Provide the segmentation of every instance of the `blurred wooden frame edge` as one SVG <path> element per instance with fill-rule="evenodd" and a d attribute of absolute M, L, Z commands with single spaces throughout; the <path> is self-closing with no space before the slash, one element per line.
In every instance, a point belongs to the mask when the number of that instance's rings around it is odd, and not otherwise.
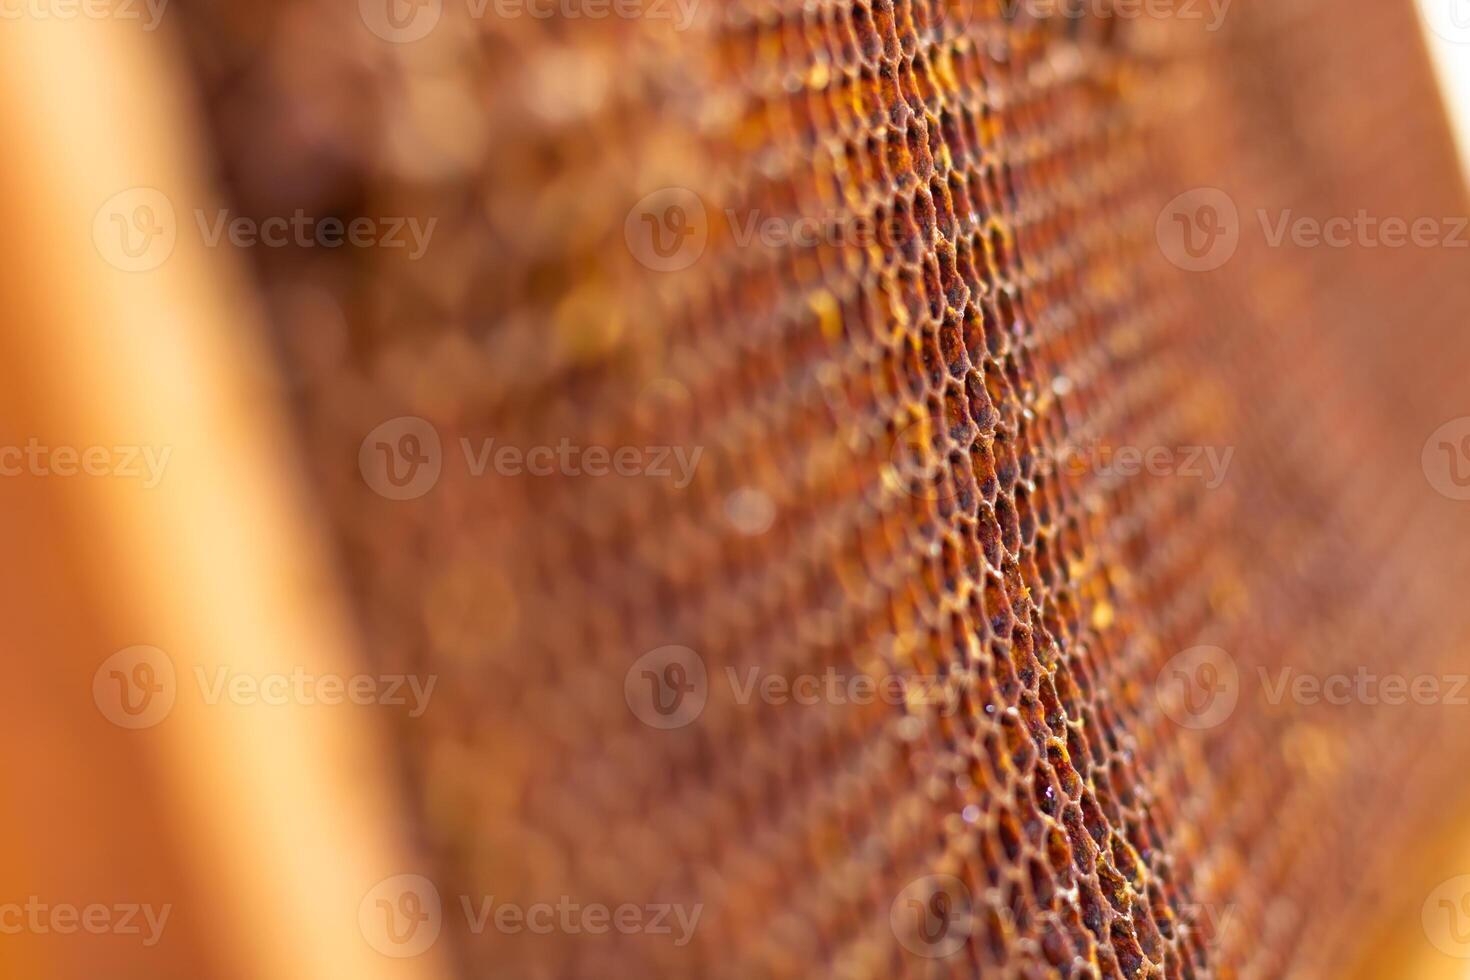
<path fill-rule="evenodd" d="M 197 127 L 171 26 L 152 34 L 115 20 L 22 18 L 0 24 L 0 128 L 9 151 L 0 184 L 9 278 L 33 321 L 0 325 L 0 354 L 41 398 L 26 413 L 49 419 L 79 440 L 146 439 L 174 449 L 167 478 L 151 489 L 104 480 L 69 481 L 57 491 L 99 538 L 87 561 L 106 564 L 109 588 L 77 600 L 135 628 L 141 642 L 157 643 L 175 660 L 181 692 L 197 669 L 348 671 L 361 662 L 292 453 L 292 441 L 250 293 L 234 255 L 187 234 L 190 205 L 209 201 Z M 371 947 L 358 925 L 359 906 L 374 883 L 419 869 L 403 839 L 385 739 L 368 713 L 297 706 L 269 711 L 182 697 L 154 740 L 133 744 L 157 747 L 169 825 L 182 831 L 177 847 L 211 935 L 198 937 L 224 976 L 427 979 L 444 975 L 443 946 L 412 958 L 390 958 Z M 93 219 L 112 193 L 142 186 L 162 190 L 176 208 L 178 237 L 167 262 L 146 271 L 126 271 L 107 261 L 94 242 Z M 60 671 L 63 657 L 100 661 L 112 651 L 47 651 Z M 96 814 L 105 818 L 109 799 L 96 798 Z"/>

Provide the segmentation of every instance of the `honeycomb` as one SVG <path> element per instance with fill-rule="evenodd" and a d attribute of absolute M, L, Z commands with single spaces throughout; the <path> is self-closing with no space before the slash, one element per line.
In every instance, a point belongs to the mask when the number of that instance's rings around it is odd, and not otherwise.
<path fill-rule="evenodd" d="M 1470 283 L 1456 252 L 1270 247 L 1252 227 L 1253 213 L 1463 215 L 1467 206 L 1408 0 L 1235 0 L 1213 30 L 1204 4 L 1048 4 L 977 0 L 710 0 L 602 18 L 575 2 L 553 17 L 476 15 L 474 5 L 428 4 L 435 26 L 412 41 L 382 35 L 365 4 L 179 2 L 227 199 L 239 213 L 436 218 L 428 250 L 288 248 L 251 254 L 297 409 L 301 453 L 337 541 L 372 663 L 440 678 L 431 711 L 393 722 L 405 816 L 445 905 L 445 939 L 465 977 L 1339 977 L 1352 965 L 1403 861 L 1442 810 L 1467 746 L 1454 709 L 1272 704 L 1257 679 L 1281 670 L 1452 673 L 1468 622 L 1456 595 L 1464 517 L 1425 486 L 1418 448 L 1458 404 Z M 458 897 L 698 910 L 692 931 L 474 929 Z M 1243 215 L 1239 250 L 1219 269 L 1187 272 L 1160 245 L 1167 202 L 1199 188 L 1223 188 Z M 1159 693 L 1174 671 L 1216 686 L 1222 662 L 1175 659 L 1201 648 L 1224 651 L 1240 688 L 1230 716 L 1205 725 Z M 1118 461 L 1126 449 L 1168 451 L 1164 471 L 1130 475 Z M 389 488 L 369 474 L 379 444 L 389 467 Z"/>

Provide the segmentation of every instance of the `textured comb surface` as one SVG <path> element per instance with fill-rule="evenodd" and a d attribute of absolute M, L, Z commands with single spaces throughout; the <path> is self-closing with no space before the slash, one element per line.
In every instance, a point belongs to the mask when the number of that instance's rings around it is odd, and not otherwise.
<path fill-rule="evenodd" d="M 400 45 L 368 32 L 351 3 L 180 3 L 233 203 L 242 213 L 437 217 L 429 251 L 288 249 L 253 254 L 298 401 L 302 442 L 379 666 L 439 675 L 431 710 L 397 725 L 406 807 L 445 901 L 446 936 L 468 976 L 1338 976 L 1405 847 L 1422 829 L 1463 748 L 1463 707 L 1273 704 L 1261 679 L 1280 672 L 1452 672 L 1466 620 L 1454 593 L 1465 521 L 1425 483 L 1419 448 L 1438 424 L 1457 414 L 1470 295 L 1463 251 L 1269 247 L 1255 214 L 1453 216 L 1466 210 L 1408 3 L 1237 0 L 1212 32 L 1209 15 L 1049 17 L 1003 2 L 702 2 L 686 30 L 670 19 L 475 17 L 451 2 L 425 38 Z M 473 933 L 458 895 L 506 901 L 701 906 L 691 942 L 656 933 Z M 1239 210 L 1240 247 L 1219 269 L 1190 273 L 1171 263 L 1166 204 L 1198 187 L 1220 188 Z M 415 499 L 385 500 L 358 462 L 364 440 L 403 415 L 425 420 L 439 440 L 437 482 Z M 559 461 L 546 476 L 472 470 L 488 438 L 499 447 L 636 447 L 639 463 L 602 477 Z M 887 683 L 888 697 L 763 698 L 761 682 L 863 677 Z M 1116 462 L 1127 448 L 1170 462 L 1130 476 Z M 1236 705 L 1221 717 L 1204 698 L 1233 676 Z M 1202 688 L 1168 700 L 1174 670 Z M 1175 659 L 1206 645 L 1226 660 Z"/>

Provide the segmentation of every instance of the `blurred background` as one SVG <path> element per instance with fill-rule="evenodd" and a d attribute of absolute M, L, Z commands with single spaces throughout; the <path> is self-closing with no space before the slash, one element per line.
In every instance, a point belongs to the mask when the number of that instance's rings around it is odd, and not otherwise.
<path fill-rule="evenodd" d="M 1466 56 L 1465 24 L 1470 23 L 1470 16 L 1457 5 L 1429 0 L 1416 0 L 1430 51 L 1447 105 L 1450 123 L 1454 130 L 1461 150 L 1462 159 L 1468 156 L 1465 149 L 1470 131 L 1470 57 Z"/>
<path fill-rule="evenodd" d="M 1470 839 L 1463 822 L 1470 705 L 1465 535 L 1470 528 L 1470 3 L 1451 0 L 553 0 L 0 0 L 1 249 L 0 634 L 7 649 L 0 969 L 14 977 L 1457 977 L 1470 975 Z"/>

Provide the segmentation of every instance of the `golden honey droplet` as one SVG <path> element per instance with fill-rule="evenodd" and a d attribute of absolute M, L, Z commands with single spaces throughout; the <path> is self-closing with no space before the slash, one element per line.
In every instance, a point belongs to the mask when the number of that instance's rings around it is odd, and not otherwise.
<path fill-rule="evenodd" d="M 1092 611 L 1091 621 L 1094 628 L 1100 630 L 1104 630 L 1111 626 L 1114 621 L 1115 616 L 1113 607 L 1105 601 L 1097 604 Z"/>
<path fill-rule="evenodd" d="M 818 318 L 823 336 L 834 342 L 840 341 L 842 336 L 842 323 L 838 304 L 834 296 L 826 290 L 820 290 L 813 294 L 808 301 L 811 308 Z"/>

